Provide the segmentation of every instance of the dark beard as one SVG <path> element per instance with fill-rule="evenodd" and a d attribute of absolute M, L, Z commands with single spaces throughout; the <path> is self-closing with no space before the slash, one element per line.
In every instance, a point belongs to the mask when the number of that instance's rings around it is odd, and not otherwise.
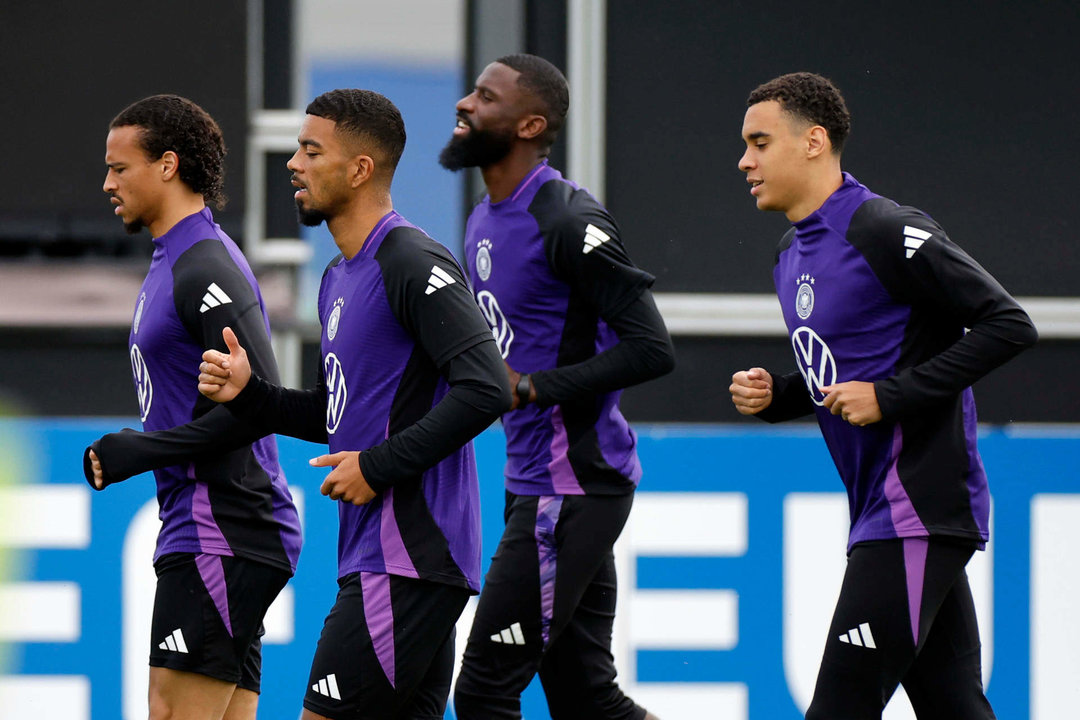
<path fill-rule="evenodd" d="M 329 220 L 329 215 L 319 210 L 312 209 L 308 210 L 303 209 L 298 202 L 296 208 L 298 220 L 302 225 L 310 227 L 315 227 Z"/>
<path fill-rule="evenodd" d="M 130 222 L 125 222 L 123 223 L 125 231 L 129 234 L 134 235 L 142 231 L 144 224 L 139 218 Z"/>
<path fill-rule="evenodd" d="M 472 129 L 470 133 L 462 137 L 452 137 L 440 153 L 439 162 L 446 170 L 457 171 L 467 167 L 478 167 L 483 168 L 498 162 L 508 155 L 513 145 L 514 135 L 513 131 L 483 131 Z"/>

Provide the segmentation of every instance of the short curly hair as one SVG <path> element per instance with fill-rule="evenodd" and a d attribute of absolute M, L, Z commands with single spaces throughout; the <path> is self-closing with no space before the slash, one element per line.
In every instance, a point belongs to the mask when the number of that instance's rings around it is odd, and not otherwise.
<path fill-rule="evenodd" d="M 306 113 L 333 121 L 337 125 L 334 130 L 370 140 L 384 153 L 391 179 L 404 150 L 407 139 L 405 125 L 399 110 L 389 99 L 375 91 L 360 89 L 334 89 L 317 97 L 306 107 Z"/>
<path fill-rule="evenodd" d="M 840 154 L 851 127 L 851 117 L 839 89 L 827 78 L 810 72 L 796 72 L 777 77 L 755 88 L 747 99 L 747 107 L 763 102 L 777 100 L 785 112 L 825 128 L 831 141 L 834 153 Z"/>
<path fill-rule="evenodd" d="M 540 100 L 543 105 L 547 128 L 542 139 L 546 147 L 550 147 L 555 141 L 565 121 L 569 106 L 569 94 L 568 83 L 562 72 L 554 65 L 545 59 L 535 55 L 521 53 L 508 55 L 499 58 L 495 61 L 520 73 L 517 82 L 519 86 Z"/>
<path fill-rule="evenodd" d="M 133 126 L 139 129 L 139 140 L 142 148 L 150 158 L 156 160 L 168 151 L 174 151 L 179 159 L 179 178 L 193 191 L 202 195 L 205 203 L 219 210 L 223 209 L 227 201 L 224 188 L 226 146 L 219 126 L 207 112 L 191 100 L 176 95 L 161 94 L 148 97 L 131 104 L 117 115 L 110 124 L 110 128 Z"/>

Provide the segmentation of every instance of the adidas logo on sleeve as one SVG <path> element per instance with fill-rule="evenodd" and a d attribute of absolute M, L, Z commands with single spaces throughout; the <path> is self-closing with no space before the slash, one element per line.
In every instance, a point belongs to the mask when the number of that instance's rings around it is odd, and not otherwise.
<path fill-rule="evenodd" d="M 904 246 L 906 249 L 906 258 L 911 259 L 915 254 L 917 250 L 921 248 L 925 241 L 931 237 L 931 233 L 915 227 L 909 226 L 905 226 L 903 230 L 904 234 Z"/>
<path fill-rule="evenodd" d="M 589 254 L 593 250 L 599 247 L 604 243 L 610 240 L 610 236 L 602 230 L 591 224 L 587 224 L 584 240 L 583 254 Z"/>
<path fill-rule="evenodd" d="M 215 283 L 211 283 L 203 297 L 199 312 L 204 313 L 210 309 L 225 304 L 232 303 L 231 298 Z"/>
<path fill-rule="evenodd" d="M 445 270 L 436 265 L 433 265 L 425 293 L 426 295 L 430 295 L 439 289 L 455 283 L 454 278 Z"/>

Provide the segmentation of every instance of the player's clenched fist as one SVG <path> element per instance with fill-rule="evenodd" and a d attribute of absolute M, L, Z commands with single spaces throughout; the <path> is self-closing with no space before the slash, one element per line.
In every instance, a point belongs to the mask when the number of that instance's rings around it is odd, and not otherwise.
<path fill-rule="evenodd" d="M 221 333 L 229 351 L 228 354 L 212 349 L 204 352 L 198 379 L 198 390 L 205 396 L 217 402 L 226 402 L 234 399 L 250 380 L 251 369 L 246 352 L 239 342 L 234 332 L 226 326 Z"/>
<path fill-rule="evenodd" d="M 729 388 L 733 403 L 738 412 L 745 415 L 753 415 L 765 409 L 771 404 L 773 379 L 770 374 L 762 368 L 754 368 L 737 372 L 732 377 L 732 382 Z"/>

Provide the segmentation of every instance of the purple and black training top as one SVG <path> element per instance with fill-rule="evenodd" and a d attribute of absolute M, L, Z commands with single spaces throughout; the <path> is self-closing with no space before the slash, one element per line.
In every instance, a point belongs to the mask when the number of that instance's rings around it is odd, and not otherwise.
<path fill-rule="evenodd" d="M 1000 284 L 948 238 L 940 226 L 923 213 L 876 195 L 845 173 L 842 184 L 816 212 L 795 223 L 779 245 L 773 279 L 800 372 L 774 378 L 774 401 L 761 417 L 772 422 L 814 413 L 849 496 L 851 526 L 848 548 L 860 542 L 894 538 L 950 536 L 982 546 L 988 538 L 989 495 L 986 474 L 977 447 L 976 408 L 970 384 L 1036 341 L 1032 321 Z M 873 382 L 883 421 L 857 428 L 825 408 L 822 387 L 849 381 Z"/>

